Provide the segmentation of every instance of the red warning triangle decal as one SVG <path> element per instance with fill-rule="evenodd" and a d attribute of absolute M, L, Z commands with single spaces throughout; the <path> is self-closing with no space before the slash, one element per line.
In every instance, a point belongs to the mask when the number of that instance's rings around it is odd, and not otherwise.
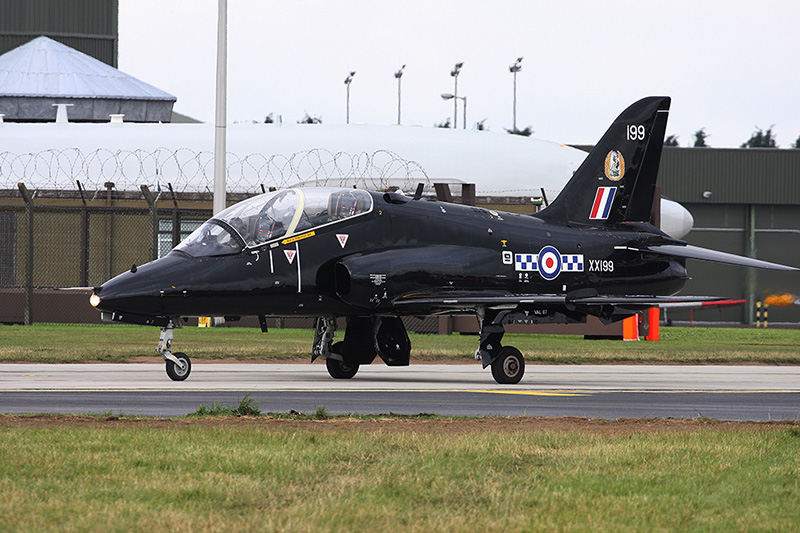
<path fill-rule="evenodd" d="M 297 252 L 295 251 L 297 250 L 284 249 L 286 250 L 283 250 L 286 257 L 290 265 L 291 264 L 292 264 Z"/>
<path fill-rule="evenodd" d="M 346 244 L 349 237 L 349 235 L 347 234 L 336 234 L 336 236 L 342 248 L 344 248 Z"/>

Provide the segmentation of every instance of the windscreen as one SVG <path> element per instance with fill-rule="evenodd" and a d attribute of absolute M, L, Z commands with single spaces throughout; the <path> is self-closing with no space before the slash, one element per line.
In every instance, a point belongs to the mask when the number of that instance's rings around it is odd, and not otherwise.
<path fill-rule="evenodd" d="M 188 254 L 194 257 L 203 257 L 236 254 L 243 250 L 241 241 L 227 228 L 213 219 L 206 222 L 193 232 L 174 249 Z"/>

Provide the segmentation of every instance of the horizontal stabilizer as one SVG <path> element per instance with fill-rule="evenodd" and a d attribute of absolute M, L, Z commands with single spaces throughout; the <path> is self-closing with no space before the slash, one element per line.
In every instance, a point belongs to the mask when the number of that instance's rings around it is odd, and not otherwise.
<path fill-rule="evenodd" d="M 703 260 L 749 267 L 783 271 L 799 271 L 800 269 L 793 267 L 719 251 L 688 245 L 684 246 L 676 245 L 649 246 L 643 250 L 651 252 L 670 256 Z"/>

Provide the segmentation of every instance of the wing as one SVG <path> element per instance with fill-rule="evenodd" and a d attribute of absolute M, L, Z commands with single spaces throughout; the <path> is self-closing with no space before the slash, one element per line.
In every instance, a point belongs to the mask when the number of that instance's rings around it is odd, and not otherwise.
<path fill-rule="evenodd" d="M 723 299 L 718 301 L 686 302 L 673 302 L 660 304 L 659 307 L 667 309 L 681 308 L 688 309 L 704 309 L 739 306 L 743 305 L 748 301 L 744 299 Z"/>
<path fill-rule="evenodd" d="M 408 293 L 393 300 L 395 306 L 405 312 L 431 312 L 440 314 L 473 311 L 479 307 L 498 309 L 510 309 L 529 306 L 559 306 L 576 308 L 581 307 L 601 307 L 610 306 L 628 309 L 637 309 L 674 304 L 700 304 L 706 302 L 725 301 L 724 297 L 695 296 L 614 295 L 610 296 L 598 295 L 588 291 L 577 291 L 565 295 L 545 294 L 490 294 L 480 291 L 466 291 L 455 293 Z"/>

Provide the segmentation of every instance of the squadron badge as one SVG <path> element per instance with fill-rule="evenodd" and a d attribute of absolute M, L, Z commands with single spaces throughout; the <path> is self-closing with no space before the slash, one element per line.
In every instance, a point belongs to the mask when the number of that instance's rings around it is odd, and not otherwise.
<path fill-rule="evenodd" d="M 612 181 L 618 181 L 623 178 L 625 171 L 625 162 L 621 152 L 614 150 L 608 153 L 605 159 L 605 176 Z"/>

